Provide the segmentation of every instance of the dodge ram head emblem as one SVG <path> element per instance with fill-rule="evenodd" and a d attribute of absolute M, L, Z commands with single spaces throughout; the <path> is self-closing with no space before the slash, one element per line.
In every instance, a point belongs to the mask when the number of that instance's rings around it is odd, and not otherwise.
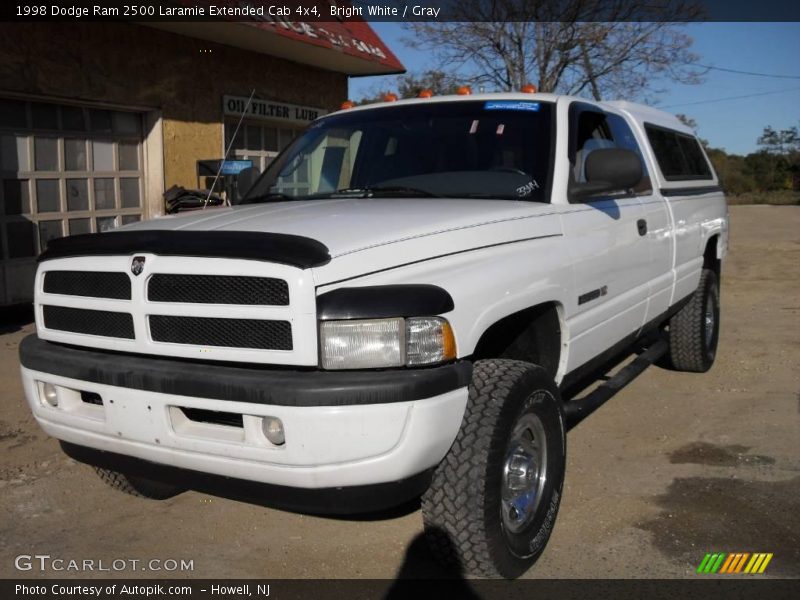
<path fill-rule="evenodd" d="M 135 256 L 132 261 L 131 266 L 131 271 L 134 276 L 138 276 L 143 272 L 146 258 L 143 256 Z"/>

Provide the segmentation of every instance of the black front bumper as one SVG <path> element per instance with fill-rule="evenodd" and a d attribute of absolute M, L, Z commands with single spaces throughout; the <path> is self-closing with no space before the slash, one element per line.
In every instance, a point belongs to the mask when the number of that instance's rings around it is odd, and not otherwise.
<path fill-rule="evenodd" d="M 432 469 L 399 481 L 376 484 L 330 488 L 304 489 L 256 482 L 195 471 L 152 462 L 133 457 L 86 447 L 61 441 L 62 451 L 75 460 L 94 467 L 112 470 L 174 485 L 182 490 L 192 490 L 212 495 L 269 507 L 312 514 L 347 515 L 383 511 L 401 506 L 419 497 L 430 485 Z M 410 510 L 416 510 L 417 506 L 406 507 Z"/>
<path fill-rule="evenodd" d="M 323 371 L 314 369 L 280 368 L 260 365 L 224 364 L 93 350 L 43 341 L 33 334 L 24 339 L 20 345 L 20 363 L 28 369 L 88 382 L 146 391 L 194 397 L 275 405 L 305 407 L 377 404 L 421 400 L 466 387 L 471 379 L 472 365 L 469 361 L 459 361 L 442 366 L 425 368 L 359 371 Z"/>

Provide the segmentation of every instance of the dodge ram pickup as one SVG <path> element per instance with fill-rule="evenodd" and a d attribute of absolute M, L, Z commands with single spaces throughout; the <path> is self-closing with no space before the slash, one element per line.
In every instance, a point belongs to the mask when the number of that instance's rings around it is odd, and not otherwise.
<path fill-rule="evenodd" d="M 543 552 L 558 513 L 565 467 L 565 413 L 583 401 L 566 399 L 566 392 L 590 372 L 654 333 L 664 349 L 661 364 L 680 371 L 705 372 L 714 362 L 719 332 L 720 269 L 728 238 L 727 206 L 714 171 L 694 133 L 669 114 L 627 102 L 594 102 L 567 96 L 519 93 L 422 98 L 350 108 L 317 119 L 276 158 L 235 205 L 149 220 L 114 231 L 55 239 L 41 255 L 35 282 L 36 332 L 20 344 L 21 372 L 27 400 L 40 426 L 70 454 L 94 466 L 105 482 L 131 494 L 162 499 L 185 489 L 176 473 L 258 482 L 266 498 L 303 510 L 345 512 L 401 503 L 421 495 L 425 532 L 437 557 L 479 575 L 514 578 L 528 569 Z"/>

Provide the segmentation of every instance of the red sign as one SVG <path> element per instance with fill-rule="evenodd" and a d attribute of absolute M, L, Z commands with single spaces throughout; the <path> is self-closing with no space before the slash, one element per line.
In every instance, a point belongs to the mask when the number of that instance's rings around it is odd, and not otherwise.
<path fill-rule="evenodd" d="M 400 72 L 405 70 L 403 65 L 367 23 L 357 13 L 346 9 L 352 5 L 340 0 L 293 0 L 286 2 L 283 8 L 280 2 L 263 2 L 256 0 L 218 0 L 214 1 L 180 0 L 180 4 L 197 6 L 198 4 L 215 5 L 220 21 L 236 21 L 294 40 L 325 48 L 386 66 L 393 71 Z M 314 13 L 304 12 L 304 7 L 313 7 Z M 205 12 L 204 17 L 212 16 L 209 12 Z M 331 16 L 335 13 L 340 16 Z"/>

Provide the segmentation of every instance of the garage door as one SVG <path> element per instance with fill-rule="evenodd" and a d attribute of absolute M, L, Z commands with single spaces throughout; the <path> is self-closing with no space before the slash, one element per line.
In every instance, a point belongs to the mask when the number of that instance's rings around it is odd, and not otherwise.
<path fill-rule="evenodd" d="M 48 240 L 66 235 L 105 231 L 124 224 L 140 220 L 143 216 L 143 168 L 142 117 L 140 113 L 43 102 L 0 98 L 0 243 L 2 247 L 0 281 L 0 305 L 31 301 L 35 256 L 45 248 Z"/>

